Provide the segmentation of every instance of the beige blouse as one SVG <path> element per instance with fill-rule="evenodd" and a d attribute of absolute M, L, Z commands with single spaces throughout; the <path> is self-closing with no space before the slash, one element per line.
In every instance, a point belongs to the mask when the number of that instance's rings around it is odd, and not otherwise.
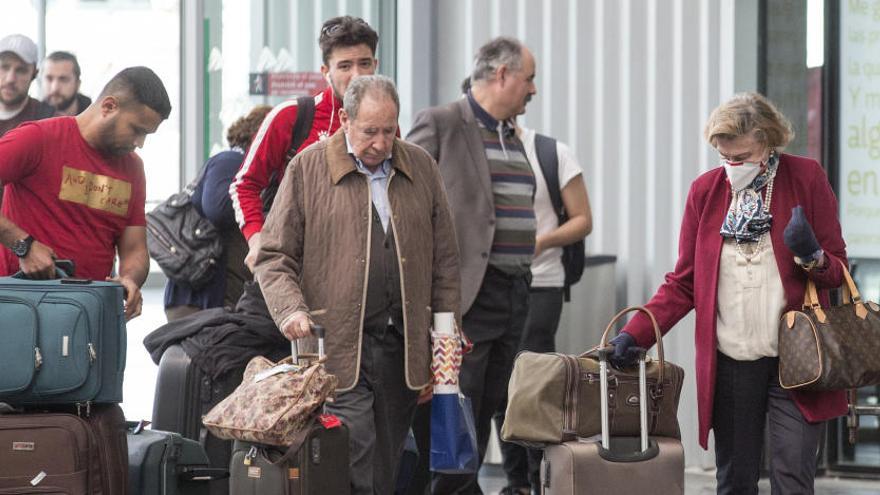
<path fill-rule="evenodd" d="M 750 261 L 737 250 L 734 239 L 726 239 L 722 246 L 717 294 L 717 349 L 735 360 L 749 361 L 769 356 L 777 357 L 778 323 L 786 304 L 784 290 L 771 243 L 767 238 L 757 254 L 751 255 Z"/>

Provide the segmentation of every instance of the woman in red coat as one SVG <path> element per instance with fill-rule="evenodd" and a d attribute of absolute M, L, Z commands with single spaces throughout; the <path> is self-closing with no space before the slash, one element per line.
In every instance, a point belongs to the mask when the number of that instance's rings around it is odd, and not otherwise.
<path fill-rule="evenodd" d="M 769 417 L 771 480 L 772 493 L 812 493 L 817 451 L 824 421 L 846 413 L 847 407 L 844 392 L 791 392 L 780 388 L 778 377 L 777 327 L 782 313 L 802 307 L 807 278 L 812 279 L 820 290 L 823 304 L 828 304 L 827 289 L 840 286 L 846 254 L 837 215 L 837 202 L 822 167 L 814 160 L 779 152 L 794 136 L 789 122 L 768 100 L 757 94 L 739 94 L 713 111 L 705 127 L 705 138 L 720 154 L 722 165 L 698 177 L 690 187 L 680 234 L 678 262 L 647 306 L 656 316 L 664 334 L 693 308 L 696 314 L 695 336 L 700 445 L 707 449 L 709 429 L 714 429 L 718 494 L 756 494 L 766 421 Z M 616 350 L 612 361 L 622 365 L 632 360 L 632 346 L 649 347 L 655 343 L 651 323 L 642 315 L 636 315 L 613 341 Z"/>

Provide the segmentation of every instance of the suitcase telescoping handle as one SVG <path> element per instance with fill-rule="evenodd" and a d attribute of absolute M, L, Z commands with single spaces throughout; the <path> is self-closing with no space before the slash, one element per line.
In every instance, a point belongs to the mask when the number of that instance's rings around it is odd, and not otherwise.
<path fill-rule="evenodd" d="M 325 334 L 325 330 L 323 326 L 316 324 L 312 324 L 311 330 L 312 335 L 316 336 L 318 340 L 318 355 L 319 359 L 325 356 L 324 342 Z M 291 352 L 292 362 L 296 365 L 299 361 L 299 352 L 297 339 L 291 340 Z"/>
<path fill-rule="evenodd" d="M 613 353 L 613 347 L 605 347 L 598 350 L 600 378 L 600 401 L 601 437 L 602 447 L 606 450 L 610 449 L 609 414 L 608 409 L 608 356 Z M 649 449 L 647 419 L 647 394 L 646 361 L 647 351 L 641 347 L 638 351 L 639 373 L 639 400 L 640 422 L 640 440 L 641 452 L 645 452 Z"/>

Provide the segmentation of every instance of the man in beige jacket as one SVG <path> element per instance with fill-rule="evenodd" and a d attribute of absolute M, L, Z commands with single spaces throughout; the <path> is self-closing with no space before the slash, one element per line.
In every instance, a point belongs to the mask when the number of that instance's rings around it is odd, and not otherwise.
<path fill-rule="evenodd" d="M 291 339 L 306 337 L 313 322 L 326 327 L 327 370 L 339 378 L 338 396 L 328 410 L 342 418 L 350 430 L 352 494 L 392 493 L 396 468 L 416 405 L 418 391 L 432 383 L 429 327 L 433 312 L 460 312 L 460 281 L 456 237 L 444 187 L 436 163 L 423 149 L 396 138 L 399 101 L 393 82 L 384 76 L 363 76 L 353 80 L 344 94 L 344 107 L 339 113 L 343 131 L 302 151 L 290 164 L 280 185 L 276 202 L 264 226 L 255 272 L 273 318 L 285 336 Z"/>

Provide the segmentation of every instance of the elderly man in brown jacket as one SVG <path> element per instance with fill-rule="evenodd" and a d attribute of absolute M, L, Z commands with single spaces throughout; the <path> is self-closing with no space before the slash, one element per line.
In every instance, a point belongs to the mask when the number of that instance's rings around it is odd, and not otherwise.
<path fill-rule="evenodd" d="M 433 312 L 460 312 L 459 265 L 455 233 L 446 194 L 436 163 L 423 149 L 396 138 L 399 102 L 394 83 L 384 76 L 365 76 L 354 79 L 344 95 L 344 107 L 339 113 L 343 131 L 302 151 L 288 166 L 263 231 L 255 273 L 274 319 L 285 336 L 292 339 L 306 336 L 313 322 L 326 327 L 327 370 L 339 378 L 338 398 L 328 408 L 349 426 L 353 493 L 392 493 L 396 469 L 420 390 L 432 384 L 430 329 Z"/>

